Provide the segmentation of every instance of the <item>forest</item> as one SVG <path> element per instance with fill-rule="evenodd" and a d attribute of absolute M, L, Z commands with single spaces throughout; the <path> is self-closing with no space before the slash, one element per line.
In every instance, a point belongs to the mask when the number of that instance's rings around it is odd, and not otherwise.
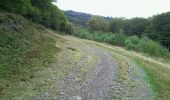
<path fill-rule="evenodd" d="M 170 22 L 170 12 L 168 12 L 152 16 L 153 17 L 145 18 L 137 17 L 129 19 L 125 18 L 120 18 L 116 17 L 114 18 L 110 17 L 106 17 L 77 12 L 71 13 L 74 11 L 65 11 L 65 15 L 66 15 L 69 21 L 73 23 L 73 26 L 79 26 L 74 29 L 75 31 L 76 32 L 72 33 L 73 35 L 102 42 L 110 43 L 114 45 L 123 46 L 124 46 L 128 49 L 130 49 L 147 53 L 151 55 L 160 56 L 169 56 L 168 52 L 170 45 Z M 73 20 L 73 19 L 77 19 L 78 20 Z M 149 50 L 150 47 L 150 52 Z"/>
<path fill-rule="evenodd" d="M 52 2 L 55 0 L 1 0 L 0 6 L 0 10 L 3 11 L 7 11 L 7 12 L 19 14 L 27 18 L 32 21 L 43 25 L 48 28 L 52 28 L 51 29 L 60 31 L 67 32 L 67 31 L 70 26 L 70 25 L 65 17 L 63 12 L 56 6 L 51 3 Z"/>

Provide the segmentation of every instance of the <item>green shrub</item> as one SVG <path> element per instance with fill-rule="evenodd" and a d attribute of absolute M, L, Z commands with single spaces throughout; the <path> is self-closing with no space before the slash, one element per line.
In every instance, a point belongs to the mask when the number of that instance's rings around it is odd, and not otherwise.
<path fill-rule="evenodd" d="M 98 41 L 99 42 L 103 42 L 103 41 L 102 37 L 104 33 L 100 31 L 96 31 L 90 34 L 92 34 L 92 40 Z"/>
<path fill-rule="evenodd" d="M 31 7 L 29 12 L 28 17 L 29 18 L 34 22 L 38 23 L 42 22 L 42 18 L 40 9 L 39 9 L 36 7 Z"/>
<path fill-rule="evenodd" d="M 101 42 L 109 43 L 110 44 L 120 46 L 124 46 L 128 49 L 136 51 L 141 52 L 148 54 L 152 56 L 161 57 L 166 57 L 170 58 L 170 54 L 169 51 L 158 43 L 146 37 L 139 38 L 138 36 L 132 36 L 128 37 L 122 33 L 112 33 L 106 32 L 96 31 L 92 33 L 89 33 L 87 30 L 83 29 L 76 29 L 76 30 L 73 35 L 78 37 L 87 39 L 96 41 Z"/>
<path fill-rule="evenodd" d="M 111 44 L 112 42 L 113 33 L 106 33 L 102 35 L 103 42 Z"/>
<path fill-rule="evenodd" d="M 140 39 L 136 36 L 131 36 L 127 38 L 126 37 L 125 43 L 125 47 L 128 49 L 138 50 L 137 51 L 139 50 L 138 45 L 140 41 Z"/>
<path fill-rule="evenodd" d="M 90 36 L 91 38 L 91 34 L 89 32 L 82 29 L 79 31 L 78 37 L 87 39 L 91 39 Z"/>
<path fill-rule="evenodd" d="M 88 21 L 87 23 L 88 29 L 90 32 L 100 31 L 105 32 L 107 32 L 109 29 L 109 25 L 108 21 L 103 18 L 104 17 L 96 16 L 92 16 Z"/>
<path fill-rule="evenodd" d="M 74 31 L 73 27 L 71 23 L 67 23 L 66 25 L 66 29 L 65 32 L 69 33 L 67 34 L 72 34 Z"/>
<path fill-rule="evenodd" d="M 112 35 L 111 36 L 112 39 L 111 44 L 119 46 L 124 46 L 124 42 L 126 38 L 126 36 L 124 34 L 120 33 L 115 33 Z"/>
<path fill-rule="evenodd" d="M 145 37 L 141 38 L 141 39 L 138 45 L 140 50 L 145 53 L 149 54 L 150 55 L 162 57 L 169 57 L 169 53 L 170 55 L 169 51 L 158 43 L 146 37 Z"/>
<path fill-rule="evenodd" d="M 140 37 L 135 36 L 132 36 L 128 37 L 125 41 L 125 46 L 128 50 L 129 49 L 142 52 L 153 56 L 162 57 L 170 57 L 170 55 L 169 51 L 158 43 L 146 37 L 138 38 Z"/>
<path fill-rule="evenodd" d="M 6 11 L 12 13 L 16 13 L 28 18 L 34 22 L 41 24 L 48 28 L 50 28 L 54 30 L 65 32 L 67 32 L 67 20 L 62 11 L 56 6 L 51 3 L 53 1 L 51 0 L 1 0 L 0 6 L 0 10 L 2 11 Z"/>

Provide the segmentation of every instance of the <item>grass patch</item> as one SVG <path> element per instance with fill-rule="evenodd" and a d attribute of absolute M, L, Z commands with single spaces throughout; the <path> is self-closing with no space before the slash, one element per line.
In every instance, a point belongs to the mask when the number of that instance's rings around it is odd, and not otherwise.
<path fill-rule="evenodd" d="M 50 35 L 49 34 L 48 32 L 43 26 L 32 23 L 20 16 L 6 13 L 0 13 L 1 22 L 0 23 L 0 98 L 5 100 L 11 98 L 9 99 L 14 99 L 18 100 L 20 98 L 16 98 L 19 94 L 24 96 L 25 95 L 31 95 L 35 93 L 29 91 L 29 89 L 24 88 L 23 83 L 29 83 L 31 78 L 32 79 L 36 77 L 34 73 L 35 73 L 39 70 L 48 66 L 49 67 L 55 62 L 59 52 L 60 52 L 60 48 L 56 46 L 56 42 L 60 45 L 58 41 L 62 41 L 60 39 L 54 36 Z M 19 25 L 20 29 L 16 29 Z M 28 84 L 25 86 L 29 86 Z"/>
<path fill-rule="evenodd" d="M 169 88 L 170 82 L 170 73 L 169 75 L 170 68 L 168 67 L 158 65 L 154 63 L 142 60 L 138 58 L 134 58 L 134 62 L 135 60 L 137 64 L 143 68 L 144 68 L 145 71 L 147 75 L 146 80 L 149 81 L 149 82 L 151 85 L 157 96 L 158 97 L 160 97 L 157 99 L 165 100 L 170 99 L 170 86 Z"/>

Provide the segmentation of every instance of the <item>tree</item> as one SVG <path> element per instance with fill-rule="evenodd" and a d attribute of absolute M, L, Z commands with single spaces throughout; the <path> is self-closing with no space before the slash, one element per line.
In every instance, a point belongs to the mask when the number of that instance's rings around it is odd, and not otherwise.
<path fill-rule="evenodd" d="M 88 20 L 87 24 L 89 31 L 93 32 L 96 31 L 105 31 L 103 32 L 108 31 L 109 27 L 109 23 L 103 18 L 98 16 L 94 16 L 92 17 Z"/>
<path fill-rule="evenodd" d="M 146 31 L 148 36 L 153 39 L 160 42 L 160 43 L 168 48 L 170 48 L 170 12 L 166 12 L 168 13 L 163 13 L 152 17 L 151 19 L 150 17 L 150 24 L 147 29 L 147 31 Z"/>
<path fill-rule="evenodd" d="M 62 11 L 56 6 L 52 4 L 53 0 L 1 0 L 0 6 L 0 10 L 9 11 L 7 12 L 16 13 L 22 15 L 30 19 L 34 22 L 41 24 L 48 28 L 50 28 L 54 30 L 65 31 L 67 29 L 66 24 L 67 24 L 67 20 Z"/>
<path fill-rule="evenodd" d="M 0 2 L 0 9 L 3 10 L 14 13 L 18 13 L 22 15 L 27 15 L 28 14 L 28 10 L 29 10 L 31 5 L 30 4 L 30 0 L 0 0 L 1 4 Z"/>
<path fill-rule="evenodd" d="M 37 7 L 41 9 L 48 9 L 48 6 L 49 8 L 52 4 L 51 5 L 52 0 L 31 0 L 31 5 Z"/>
<path fill-rule="evenodd" d="M 125 18 L 113 18 L 110 22 L 110 26 L 109 30 L 114 33 L 119 33 L 121 30 L 122 32 L 121 33 L 123 33 L 123 24 L 124 24 Z"/>
<path fill-rule="evenodd" d="M 123 25 L 123 29 L 126 34 L 131 35 L 136 35 L 141 36 L 143 32 L 144 34 L 145 30 L 149 23 L 148 19 L 142 18 L 137 18 L 139 17 L 135 18 L 134 18 L 126 20 L 125 21 Z"/>
<path fill-rule="evenodd" d="M 72 24 L 68 22 L 66 25 L 66 29 L 65 32 L 69 33 L 67 34 L 72 34 L 74 30 L 73 27 L 73 25 Z"/>

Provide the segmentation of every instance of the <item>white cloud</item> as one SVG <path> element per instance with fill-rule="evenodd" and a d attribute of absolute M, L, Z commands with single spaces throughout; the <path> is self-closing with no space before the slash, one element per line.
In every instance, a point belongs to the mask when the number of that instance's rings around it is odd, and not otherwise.
<path fill-rule="evenodd" d="M 116 17 L 125 17 L 129 18 L 138 16 L 139 17 L 147 17 L 160 13 L 170 11 L 170 5 L 169 7 L 170 1 L 170 0 L 58 0 L 57 5 L 60 9 L 67 10 L 72 10 L 89 13 L 97 15 L 109 16 Z"/>

